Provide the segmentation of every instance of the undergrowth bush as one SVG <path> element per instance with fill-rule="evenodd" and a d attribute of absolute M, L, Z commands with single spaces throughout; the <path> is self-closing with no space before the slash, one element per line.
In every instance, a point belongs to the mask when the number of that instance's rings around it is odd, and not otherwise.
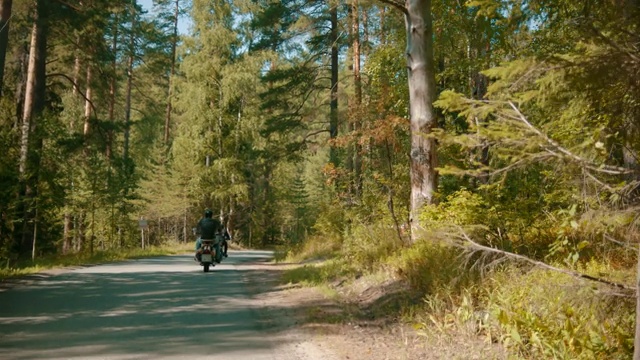
<path fill-rule="evenodd" d="M 611 295 L 610 293 L 597 291 L 593 284 L 589 284 L 563 274 L 540 270 L 535 270 L 524 273 L 517 268 L 492 274 L 482 306 L 486 308 L 493 320 L 486 324 L 486 331 L 500 341 L 508 348 L 527 358 L 534 359 L 548 358 L 559 359 L 629 359 L 633 353 L 634 323 L 634 299 Z"/>
<path fill-rule="evenodd" d="M 322 285 L 337 279 L 354 275 L 357 271 L 357 269 L 343 259 L 339 258 L 335 258 L 321 263 L 313 264 L 309 264 L 286 271 L 282 279 L 283 283 L 301 284 L 307 286 L 313 286 Z"/>
<path fill-rule="evenodd" d="M 403 242 L 398 236 L 396 228 L 392 224 L 381 221 L 371 225 L 359 224 L 353 226 L 345 237 L 341 252 L 342 256 L 349 261 L 352 265 L 365 271 L 370 271 L 376 268 L 387 258 L 403 247 Z"/>
<path fill-rule="evenodd" d="M 424 294 L 424 310 L 413 316 L 422 331 L 454 332 L 471 330 L 486 337 L 491 341 L 502 343 L 512 354 L 529 359 L 629 359 L 633 351 L 633 343 L 635 318 L 633 294 L 614 294 L 611 289 L 555 272 L 536 269 L 530 270 L 514 265 L 504 265 L 490 270 L 482 276 L 477 269 L 469 267 L 475 258 L 457 247 L 435 240 L 424 239 L 387 260 L 389 264 L 397 267 L 398 274 L 409 283 L 412 288 Z M 604 262 L 594 260 L 577 264 L 576 270 L 596 276 L 605 274 L 623 283 L 630 283 L 634 275 L 632 270 L 613 269 Z"/>
<path fill-rule="evenodd" d="M 389 259 L 388 263 L 396 267 L 399 275 L 409 283 L 412 288 L 424 294 L 450 293 L 461 289 L 465 286 L 470 284 L 477 278 L 477 274 L 466 266 L 465 258 L 459 249 L 437 240 L 431 241 L 424 239 L 405 249 L 396 256 Z"/>
<path fill-rule="evenodd" d="M 316 234 L 307 238 L 305 241 L 294 246 L 290 246 L 276 252 L 276 261 L 288 261 L 297 262 L 312 259 L 326 259 L 334 257 L 341 248 L 342 238 L 337 234 Z"/>

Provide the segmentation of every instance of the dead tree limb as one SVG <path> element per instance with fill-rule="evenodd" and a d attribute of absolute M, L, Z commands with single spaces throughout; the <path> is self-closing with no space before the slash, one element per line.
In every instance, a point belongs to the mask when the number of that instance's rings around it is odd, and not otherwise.
<path fill-rule="evenodd" d="M 635 291 L 636 287 L 627 286 L 627 285 L 581 273 L 571 270 L 555 267 L 540 261 L 534 260 L 525 256 L 498 249 L 479 244 L 471 239 L 462 228 L 458 227 L 463 239 L 473 248 L 480 251 L 494 253 L 517 260 L 529 263 L 535 266 L 561 273 L 574 277 L 588 280 L 600 283 L 623 290 Z"/>

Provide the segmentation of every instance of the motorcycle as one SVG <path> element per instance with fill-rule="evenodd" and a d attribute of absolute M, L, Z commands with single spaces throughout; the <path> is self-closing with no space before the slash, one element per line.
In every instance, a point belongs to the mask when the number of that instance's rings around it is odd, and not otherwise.
<path fill-rule="evenodd" d="M 204 272 L 209 272 L 211 266 L 215 266 L 214 262 L 216 258 L 217 254 L 216 253 L 216 249 L 214 245 L 214 240 L 204 240 L 203 238 L 202 242 L 201 247 L 199 251 L 200 258 L 199 260 L 200 264 L 203 268 Z"/>

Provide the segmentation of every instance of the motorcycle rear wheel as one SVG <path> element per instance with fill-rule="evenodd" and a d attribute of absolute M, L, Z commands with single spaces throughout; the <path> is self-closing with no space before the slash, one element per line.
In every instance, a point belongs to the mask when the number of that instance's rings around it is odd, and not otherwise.
<path fill-rule="evenodd" d="M 209 272 L 210 266 L 210 264 L 205 264 L 203 268 L 204 272 Z"/>

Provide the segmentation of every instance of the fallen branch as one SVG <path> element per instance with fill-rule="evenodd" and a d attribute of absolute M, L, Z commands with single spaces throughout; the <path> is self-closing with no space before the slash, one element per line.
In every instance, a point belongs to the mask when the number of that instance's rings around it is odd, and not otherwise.
<path fill-rule="evenodd" d="M 632 246 L 629 244 L 616 239 L 605 233 L 603 234 L 603 238 L 614 243 L 619 245 L 626 249 L 633 251 L 638 251 L 638 249 L 637 248 Z"/>
<path fill-rule="evenodd" d="M 500 255 L 529 263 L 539 267 L 568 275 L 574 277 L 588 280 L 604 284 L 623 290 L 635 291 L 636 287 L 631 287 L 623 284 L 600 278 L 589 275 L 566 269 L 564 269 L 552 266 L 543 262 L 531 259 L 525 256 L 498 249 L 482 245 L 474 241 L 466 234 L 462 228 L 458 227 L 465 241 L 469 243 L 474 249 L 481 251 L 495 253 Z"/>

